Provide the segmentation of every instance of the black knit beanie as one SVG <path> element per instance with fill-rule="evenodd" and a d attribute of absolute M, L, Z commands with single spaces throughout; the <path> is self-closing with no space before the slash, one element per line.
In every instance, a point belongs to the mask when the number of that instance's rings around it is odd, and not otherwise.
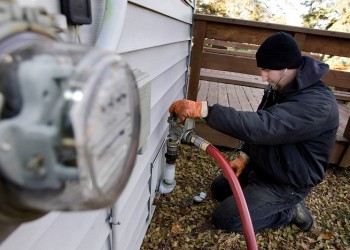
<path fill-rule="evenodd" d="M 279 70 L 287 68 L 290 69 L 297 68 L 301 65 L 302 61 L 302 55 L 300 50 L 294 38 L 288 34 L 283 32 L 279 32 L 267 38 L 261 45 L 257 51 L 256 54 L 257 67 L 266 69 Z"/>

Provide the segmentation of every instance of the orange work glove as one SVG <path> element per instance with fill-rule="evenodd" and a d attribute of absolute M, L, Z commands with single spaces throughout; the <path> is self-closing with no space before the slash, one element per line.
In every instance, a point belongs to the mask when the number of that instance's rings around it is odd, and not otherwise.
<path fill-rule="evenodd" d="M 207 102 L 197 102 L 189 100 L 184 99 L 176 101 L 170 106 L 169 111 L 171 113 L 175 112 L 179 118 L 180 122 L 182 123 L 184 122 L 186 118 L 197 118 L 206 117 L 208 114 L 208 109 Z"/>
<path fill-rule="evenodd" d="M 237 177 L 241 174 L 244 169 L 249 162 L 249 156 L 242 151 L 240 151 L 239 154 L 239 156 L 233 160 L 229 162 L 230 165 L 233 169 L 234 170 Z"/>

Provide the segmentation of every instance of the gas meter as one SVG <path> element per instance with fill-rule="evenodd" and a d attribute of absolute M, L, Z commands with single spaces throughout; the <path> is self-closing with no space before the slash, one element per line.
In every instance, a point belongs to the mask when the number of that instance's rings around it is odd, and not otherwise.
<path fill-rule="evenodd" d="M 20 7 L 10 4 L 0 2 L 0 10 L 2 14 L 0 22 L 0 197 L 0 222 L 24 221 L 36 218 L 51 210 L 85 210 L 106 207 L 115 201 L 123 189 L 132 170 L 137 152 L 140 127 L 139 100 L 136 81 L 128 65 L 115 54 L 99 50 L 95 48 L 62 42 L 52 30 L 54 26 L 53 20 L 40 10 Z"/>

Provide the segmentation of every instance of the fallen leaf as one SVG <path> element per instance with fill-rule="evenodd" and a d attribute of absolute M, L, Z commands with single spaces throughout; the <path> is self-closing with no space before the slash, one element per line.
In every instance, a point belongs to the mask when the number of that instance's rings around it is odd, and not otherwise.
<path fill-rule="evenodd" d="M 324 240 L 330 240 L 332 238 L 333 234 L 330 232 L 323 232 L 322 231 L 321 236 Z"/>
<path fill-rule="evenodd" d="M 175 234 L 179 232 L 180 231 L 180 227 L 177 223 L 173 223 L 172 225 L 171 232 Z"/>
<path fill-rule="evenodd" d="M 305 250 L 309 250 L 309 248 L 307 244 L 303 242 L 301 244 L 302 249 Z"/>

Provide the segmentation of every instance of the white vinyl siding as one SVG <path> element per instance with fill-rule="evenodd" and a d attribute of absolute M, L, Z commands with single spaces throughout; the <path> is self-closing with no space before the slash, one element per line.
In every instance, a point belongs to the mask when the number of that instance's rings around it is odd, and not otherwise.
<path fill-rule="evenodd" d="M 31 250 L 38 250 L 42 249 L 59 250 L 96 249 L 100 249 L 108 238 L 110 233 L 110 227 L 105 221 L 107 217 L 107 212 L 104 210 L 81 212 L 52 212 L 32 222 L 24 223 L 18 228 L 0 245 L 0 249 L 7 250 L 22 250 L 26 249 Z M 89 246 L 89 248 L 84 247 Z"/>
<path fill-rule="evenodd" d="M 189 5 L 180 0 L 166 0 L 168 1 L 160 0 L 151 0 L 153 1 L 145 0 L 132 0 L 128 1 L 152 10 L 162 14 L 166 16 L 168 16 L 178 20 L 189 24 L 192 24 L 192 18 L 193 8 L 189 8 Z"/>
<path fill-rule="evenodd" d="M 150 11 L 135 5 L 129 4 L 127 8 L 127 12 L 123 30 L 121 36 L 117 50 L 118 53 L 123 53 L 153 47 L 184 41 L 190 41 L 190 26 L 187 24 L 155 12 Z M 134 32 L 129 32 L 131 30 Z"/>

